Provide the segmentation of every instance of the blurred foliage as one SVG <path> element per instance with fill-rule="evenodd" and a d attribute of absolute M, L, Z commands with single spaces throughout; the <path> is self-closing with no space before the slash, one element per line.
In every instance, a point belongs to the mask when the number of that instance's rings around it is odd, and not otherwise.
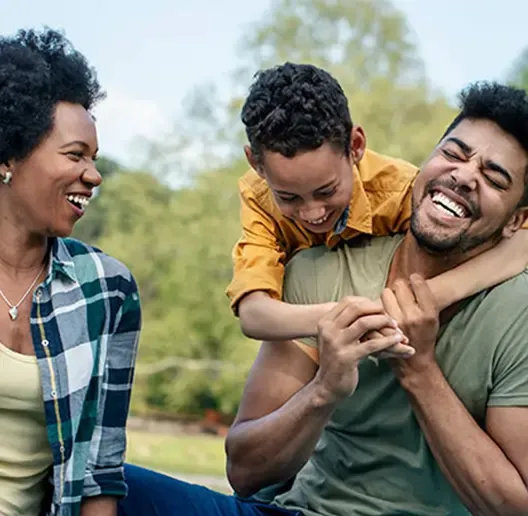
<path fill-rule="evenodd" d="M 247 169 L 241 147 L 245 140 L 238 114 L 252 76 L 259 69 L 288 61 L 313 63 L 327 69 L 340 81 L 350 100 L 353 121 L 365 127 L 370 148 L 420 164 L 433 147 L 455 113 L 444 96 L 430 87 L 408 24 L 402 13 L 387 0 L 340 2 L 333 0 L 278 0 L 265 17 L 247 30 L 240 43 L 241 66 L 233 72 L 229 98 L 221 100 L 215 89 L 206 85 L 199 87 L 188 97 L 185 117 L 175 123 L 172 133 L 153 146 L 151 160 L 144 171 L 124 171 L 114 161 L 100 160 L 105 183 L 74 235 L 97 246 L 124 262 L 133 272 L 140 286 L 144 313 L 144 323 L 132 410 L 137 414 L 202 415 L 205 409 L 213 409 L 229 415 L 236 410 L 242 387 L 258 346 L 242 337 L 237 320 L 232 316 L 224 291 L 231 278 L 231 249 L 239 235 L 237 178 Z M 526 54 L 519 64 L 519 80 L 526 80 Z M 179 178 L 179 189 L 168 186 L 173 178 Z M 188 367 L 193 363 L 206 365 L 202 368 Z"/>
<path fill-rule="evenodd" d="M 515 61 L 510 72 L 509 79 L 511 83 L 528 91 L 528 45 Z"/>

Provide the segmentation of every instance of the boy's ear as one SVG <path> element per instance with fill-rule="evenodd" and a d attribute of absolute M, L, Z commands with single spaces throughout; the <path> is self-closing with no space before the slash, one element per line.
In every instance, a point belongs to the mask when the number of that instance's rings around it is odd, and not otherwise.
<path fill-rule="evenodd" d="M 256 160 L 249 145 L 244 145 L 244 152 L 248 163 L 253 170 L 261 177 L 263 177 L 263 173 Z"/>
<path fill-rule="evenodd" d="M 363 129 L 360 125 L 354 125 L 351 131 L 350 146 L 351 157 L 356 166 L 363 157 L 366 147 L 366 141 L 367 143 L 366 135 Z"/>

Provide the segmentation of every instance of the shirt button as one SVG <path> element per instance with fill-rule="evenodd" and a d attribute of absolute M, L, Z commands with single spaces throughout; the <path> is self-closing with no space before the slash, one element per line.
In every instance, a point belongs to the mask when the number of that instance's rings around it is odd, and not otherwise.
<path fill-rule="evenodd" d="M 46 339 L 45 339 L 41 341 L 42 346 L 47 347 L 49 345 L 49 341 Z"/>
<path fill-rule="evenodd" d="M 52 398 L 56 398 L 57 397 L 57 393 L 54 389 L 52 392 L 51 390 L 51 394 L 50 392 Z"/>
<path fill-rule="evenodd" d="M 65 449 L 65 448 L 64 446 L 60 446 L 59 450 L 60 450 L 61 453 L 64 453 Z"/>
<path fill-rule="evenodd" d="M 40 299 L 42 295 L 42 289 L 40 288 L 39 287 L 36 291 L 36 295 L 37 299 Z"/>

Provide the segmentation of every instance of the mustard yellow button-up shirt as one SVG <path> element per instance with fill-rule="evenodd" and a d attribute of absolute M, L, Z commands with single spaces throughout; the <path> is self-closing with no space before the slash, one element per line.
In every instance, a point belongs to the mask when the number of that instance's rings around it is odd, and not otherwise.
<path fill-rule="evenodd" d="M 239 181 L 242 235 L 233 249 L 233 278 L 227 290 L 233 310 L 237 312 L 237 305 L 242 297 L 254 291 L 264 291 L 276 299 L 281 299 L 285 264 L 297 251 L 325 243 L 329 247 L 334 247 L 342 240 L 348 240 L 361 234 L 384 235 L 405 231 L 409 223 L 411 211 L 412 185 L 418 169 L 405 161 L 384 156 L 367 149 L 359 165 L 352 169 L 354 180 L 353 192 L 345 228 L 325 234 L 314 234 L 281 213 L 266 182 L 251 169 Z"/>

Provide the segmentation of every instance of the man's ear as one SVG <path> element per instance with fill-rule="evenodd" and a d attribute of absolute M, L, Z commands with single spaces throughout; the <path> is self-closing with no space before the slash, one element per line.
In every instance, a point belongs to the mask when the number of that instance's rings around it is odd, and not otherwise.
<path fill-rule="evenodd" d="M 503 229 L 502 234 L 503 238 L 511 238 L 521 227 L 525 226 L 528 228 L 527 222 L 528 218 L 528 207 L 523 207 L 517 209 Z"/>
<path fill-rule="evenodd" d="M 366 135 L 363 129 L 360 125 L 354 125 L 351 131 L 350 147 L 351 156 L 356 166 L 363 157 L 365 151 L 366 145 Z"/>
<path fill-rule="evenodd" d="M 259 176 L 263 178 L 263 174 L 261 168 L 259 166 L 257 161 L 249 145 L 244 145 L 244 151 L 247 161 L 250 166 Z"/>

